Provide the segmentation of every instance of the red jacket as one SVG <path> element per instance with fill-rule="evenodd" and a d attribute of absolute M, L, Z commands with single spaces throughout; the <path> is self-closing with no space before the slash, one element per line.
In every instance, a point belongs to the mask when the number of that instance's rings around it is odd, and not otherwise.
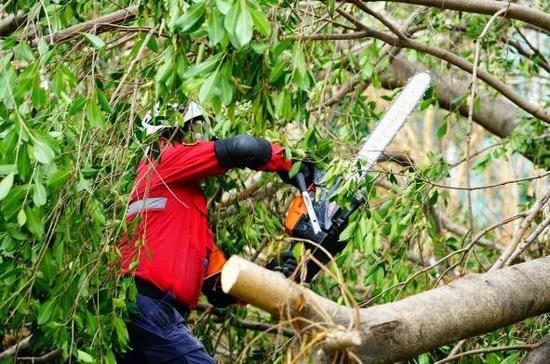
<path fill-rule="evenodd" d="M 214 151 L 214 142 L 199 142 L 192 145 L 177 144 L 169 146 L 163 151 L 159 163 L 148 163 L 145 159 L 140 162 L 126 218 L 128 222 L 138 218 L 131 235 L 121 241 L 122 263 L 123 272 L 132 272 L 138 277 L 154 284 L 163 290 L 172 292 L 178 300 L 192 308 L 197 304 L 203 280 L 208 257 L 214 246 L 214 237 L 208 223 L 205 199 L 199 184 L 201 179 L 226 172 L 219 164 Z M 283 158 L 283 148 L 272 143 L 272 156 L 270 161 L 257 169 L 265 171 L 288 171 L 292 162 Z M 136 266 L 131 262 L 137 262 L 137 269 L 130 270 Z"/>

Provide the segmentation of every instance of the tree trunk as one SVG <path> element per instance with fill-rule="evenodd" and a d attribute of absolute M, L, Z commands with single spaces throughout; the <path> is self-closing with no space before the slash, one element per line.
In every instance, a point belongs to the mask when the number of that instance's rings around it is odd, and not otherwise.
<path fill-rule="evenodd" d="M 224 291 L 250 303 L 255 306 L 276 315 L 297 317 L 316 322 L 328 329 L 339 326 L 358 328 L 362 343 L 352 350 L 364 363 L 394 363 L 434 349 L 447 343 L 474 336 L 550 311 L 550 256 L 485 274 L 471 274 L 455 281 L 446 286 L 418 294 L 396 302 L 356 310 L 339 305 L 310 291 L 285 278 L 281 274 L 269 271 L 236 256 L 230 259 L 222 271 L 222 286 Z"/>

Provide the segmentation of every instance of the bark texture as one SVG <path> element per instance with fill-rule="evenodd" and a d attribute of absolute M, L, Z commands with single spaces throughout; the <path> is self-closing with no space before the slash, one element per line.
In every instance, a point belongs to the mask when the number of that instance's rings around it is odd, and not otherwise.
<path fill-rule="evenodd" d="M 21 11 L 19 11 L 15 14 L 11 14 L 4 18 L 0 20 L 0 37 L 5 37 L 10 35 L 20 26 L 26 22 L 27 16 Z"/>
<path fill-rule="evenodd" d="M 119 24 L 134 20 L 137 14 L 138 7 L 136 4 L 106 15 L 84 22 L 45 36 L 46 41 L 51 44 L 65 42 L 75 37 L 80 36 L 81 33 L 90 32 L 95 34 L 99 34 L 112 29 L 114 24 Z M 38 40 L 34 39 L 31 44 L 33 46 L 37 46 Z"/>
<path fill-rule="evenodd" d="M 315 321 L 321 320 L 343 326 L 357 326 L 361 335 L 361 345 L 352 350 L 365 363 L 393 363 L 434 349 L 447 343 L 474 336 L 550 311 L 550 256 L 485 274 L 472 274 L 457 280 L 446 286 L 412 296 L 396 302 L 366 308 L 358 311 L 338 305 L 284 278 L 281 274 L 272 272 L 236 257 L 232 257 L 222 272 L 222 284 L 224 291 L 229 293 L 273 314 L 279 314 L 284 311 Z"/>
<path fill-rule="evenodd" d="M 425 6 L 442 9 L 452 10 L 491 15 L 508 6 L 508 10 L 502 15 L 507 18 L 520 20 L 538 27 L 545 30 L 550 31 L 550 14 L 523 5 L 511 3 L 507 1 L 481 0 L 389 0 L 387 1 L 409 4 Z M 371 2 L 374 0 L 368 0 L 364 2 Z"/>

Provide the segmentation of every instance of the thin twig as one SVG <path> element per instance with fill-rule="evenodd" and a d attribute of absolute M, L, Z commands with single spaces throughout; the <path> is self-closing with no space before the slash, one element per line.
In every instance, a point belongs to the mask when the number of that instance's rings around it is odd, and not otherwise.
<path fill-rule="evenodd" d="M 23 362 L 27 361 L 33 363 L 45 363 L 53 360 L 59 357 L 61 353 L 61 349 L 56 349 L 54 350 L 49 352 L 41 356 L 35 357 L 20 357 L 16 359 L 19 361 L 23 361 Z"/>
<path fill-rule="evenodd" d="M 133 58 L 130 64 L 126 70 L 118 85 L 116 89 L 113 93 L 109 103 L 113 107 L 117 100 L 118 102 L 119 94 L 125 82 L 129 75 L 132 71 L 136 64 L 141 60 L 145 53 L 145 49 L 153 34 L 156 30 L 158 26 L 155 26 L 150 29 L 141 45 L 135 58 Z"/>
<path fill-rule="evenodd" d="M 531 223 L 550 198 L 550 186 L 548 186 L 543 193 L 541 197 L 537 199 L 529 211 L 527 216 L 513 234 L 511 242 L 508 244 L 507 248 L 501 255 L 489 271 L 491 271 L 502 268 L 512 255 L 514 251 L 515 251 L 523 236 L 529 227 Z"/>
<path fill-rule="evenodd" d="M 510 265 L 536 238 L 543 232 L 550 223 L 550 216 L 547 216 L 536 228 L 526 239 L 523 243 L 518 246 L 514 252 L 508 259 L 504 264 L 506 266 Z"/>
<path fill-rule="evenodd" d="M 466 155 L 466 172 L 467 198 L 468 214 L 470 229 L 470 236 L 473 236 L 476 232 L 476 227 L 474 221 L 471 184 L 471 177 L 470 173 L 471 165 L 470 155 L 471 149 L 471 136 L 473 125 L 473 117 L 476 94 L 477 76 L 480 54 L 481 45 L 483 40 L 496 18 L 506 12 L 508 8 L 504 7 L 494 14 L 488 21 L 479 37 L 476 39 L 475 46 L 473 67 L 471 89 L 469 100 L 469 109 L 468 113 L 465 149 Z"/>
<path fill-rule="evenodd" d="M 451 361 L 459 359 L 466 356 L 496 352 L 504 351 L 521 350 L 531 350 L 536 348 L 537 344 L 527 344 L 523 345 L 516 345 L 496 347 L 480 349 L 473 350 L 450 356 L 442 360 L 436 362 L 433 364 L 442 364 L 447 363 Z"/>
<path fill-rule="evenodd" d="M 506 185 L 511 184 L 529 181 L 540 179 L 546 177 L 550 175 L 550 171 L 540 175 L 511 180 L 499 183 L 481 186 L 477 186 L 469 188 L 465 187 L 457 186 L 450 186 L 436 183 L 427 179 L 423 179 L 423 181 L 433 186 L 440 188 L 454 190 L 470 190 L 472 191 L 477 190 L 490 189 Z"/>

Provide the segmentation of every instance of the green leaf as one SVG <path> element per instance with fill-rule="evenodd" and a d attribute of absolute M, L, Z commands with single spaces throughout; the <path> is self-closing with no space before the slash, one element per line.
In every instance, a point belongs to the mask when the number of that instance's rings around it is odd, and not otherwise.
<path fill-rule="evenodd" d="M 126 325 L 123 320 L 115 316 L 114 321 L 114 326 L 117 337 L 119 344 L 123 345 L 127 343 L 129 339 L 129 334 Z"/>
<path fill-rule="evenodd" d="M 218 74 L 218 70 L 210 75 L 202 85 L 199 94 L 199 99 L 201 103 L 205 103 L 209 101 L 213 97 L 216 95 L 218 84 L 218 78 L 219 80 Z"/>
<path fill-rule="evenodd" d="M 41 238 L 44 233 L 44 223 L 41 214 L 40 210 L 34 208 L 32 209 L 28 207 L 25 211 L 27 218 L 26 225 L 30 232 L 37 237 Z"/>
<path fill-rule="evenodd" d="M 342 232 L 339 237 L 339 241 L 345 241 L 350 239 L 354 233 L 356 229 L 357 225 L 357 221 L 352 221 L 354 222 L 350 222 Z"/>
<path fill-rule="evenodd" d="M 246 0 L 240 0 L 241 6 L 240 13 L 237 19 L 235 27 L 235 35 L 241 46 L 248 44 L 252 38 L 253 31 L 253 27 L 252 18 Z"/>
<path fill-rule="evenodd" d="M 203 62 L 188 69 L 184 74 L 184 79 L 188 79 L 199 76 L 203 74 L 211 71 L 215 69 L 219 62 L 221 58 L 222 54 L 221 53 L 216 55 L 209 58 Z"/>
<path fill-rule="evenodd" d="M 24 209 L 21 209 L 17 215 L 17 221 L 19 226 L 21 227 L 25 224 L 27 219 Z"/>
<path fill-rule="evenodd" d="M 240 1 L 236 1 L 230 8 L 227 13 L 224 20 L 224 26 L 227 32 L 229 38 L 231 42 L 236 48 L 240 48 L 241 44 L 236 36 L 236 30 L 237 24 L 240 14 Z"/>
<path fill-rule="evenodd" d="M 412 49 L 410 49 L 409 48 L 407 57 L 409 61 L 413 63 L 417 61 L 418 60 L 418 56 L 416 50 Z"/>
<path fill-rule="evenodd" d="M 38 109 L 47 104 L 48 98 L 46 90 L 42 88 L 40 79 L 37 75 L 33 83 L 32 90 L 32 96 L 31 98 L 33 106 L 37 109 Z"/>
<path fill-rule="evenodd" d="M 0 166 L 0 175 L 6 175 L 10 173 L 15 173 L 17 170 L 16 166 L 13 164 L 3 164 L 1 165 Z"/>
<path fill-rule="evenodd" d="M 69 172 L 65 170 L 59 170 L 55 172 L 48 176 L 47 185 L 55 190 L 64 185 L 67 180 L 69 176 Z"/>
<path fill-rule="evenodd" d="M 293 251 L 293 257 L 298 261 L 300 260 L 303 254 L 304 249 L 304 245 L 302 243 L 298 243 L 294 246 Z"/>
<path fill-rule="evenodd" d="M 440 139 L 447 134 L 448 126 L 448 120 L 445 120 L 442 124 L 438 129 L 437 131 L 437 135 L 438 139 Z"/>
<path fill-rule="evenodd" d="M 216 6 L 219 11 L 224 15 L 227 15 L 231 7 L 231 2 L 224 0 L 216 0 Z"/>
<path fill-rule="evenodd" d="M 33 153 L 34 157 L 38 162 L 43 164 L 47 164 L 51 163 L 55 156 L 55 152 L 52 149 L 47 143 L 40 139 L 36 139 L 33 144 Z"/>
<path fill-rule="evenodd" d="M 294 54 L 293 67 L 294 65 L 294 79 L 296 83 L 300 89 L 305 90 L 309 87 L 309 78 L 307 73 L 308 69 L 306 62 L 304 53 L 299 42 L 296 42 L 293 50 Z"/>
<path fill-rule="evenodd" d="M 271 24 L 267 18 L 263 13 L 257 4 L 251 2 L 250 12 L 254 26 L 259 32 L 265 36 L 269 36 L 271 32 Z"/>
<path fill-rule="evenodd" d="M 175 28 L 179 28 L 182 33 L 189 33 L 195 30 L 201 24 L 204 19 L 205 6 L 205 2 L 201 2 L 193 5 L 188 9 L 186 13 L 176 20 L 174 24 Z"/>
<path fill-rule="evenodd" d="M 91 127 L 95 128 L 104 129 L 106 122 L 98 106 L 95 101 L 94 96 L 88 100 L 86 111 L 87 118 L 89 123 Z"/>
<path fill-rule="evenodd" d="M 216 45 L 221 42 L 223 38 L 225 33 L 223 21 L 223 16 L 214 9 L 211 13 L 208 23 L 208 35 L 211 45 Z"/>
<path fill-rule="evenodd" d="M 230 61 L 226 61 L 222 67 L 220 78 L 220 95 L 222 103 L 226 106 L 230 104 L 232 100 L 233 96 L 233 88 L 231 83 L 232 71 L 232 64 Z"/>
<path fill-rule="evenodd" d="M 110 106 L 106 96 L 101 90 L 97 89 L 96 88 L 96 93 L 98 104 L 104 112 L 108 113 L 112 113 L 112 109 Z"/>
<path fill-rule="evenodd" d="M 38 325 L 42 325 L 48 322 L 51 318 L 56 308 L 56 303 L 54 299 L 50 299 L 40 306 L 37 317 L 37 323 Z"/>
<path fill-rule="evenodd" d="M 290 178 L 291 178 L 295 177 L 298 172 L 300 171 L 302 164 L 302 162 L 300 161 L 296 161 L 298 162 L 293 163 L 288 173 L 289 177 Z"/>
<path fill-rule="evenodd" d="M 0 201 L 4 199 L 7 196 L 13 185 L 14 179 L 14 172 L 10 173 L 5 177 L 4 177 L 0 183 Z"/>
<path fill-rule="evenodd" d="M 20 43 L 20 45 L 16 48 L 15 53 L 15 57 L 20 60 L 23 60 L 29 63 L 30 63 L 34 62 L 35 58 L 32 49 L 28 43 L 28 42 L 24 41 Z"/>
<path fill-rule="evenodd" d="M 47 192 L 45 188 L 42 184 L 38 183 L 37 182 L 34 186 L 33 197 L 33 201 L 36 206 L 42 206 L 46 204 L 47 200 Z"/>
<path fill-rule="evenodd" d="M 94 358 L 89 354 L 83 351 L 79 350 L 77 350 L 77 357 L 79 361 L 86 363 L 92 363 L 94 362 Z"/>
<path fill-rule="evenodd" d="M 89 41 L 92 46 L 98 49 L 100 49 L 104 48 L 106 44 L 105 43 L 102 39 L 95 35 L 88 33 L 83 33 L 84 37 Z"/>

